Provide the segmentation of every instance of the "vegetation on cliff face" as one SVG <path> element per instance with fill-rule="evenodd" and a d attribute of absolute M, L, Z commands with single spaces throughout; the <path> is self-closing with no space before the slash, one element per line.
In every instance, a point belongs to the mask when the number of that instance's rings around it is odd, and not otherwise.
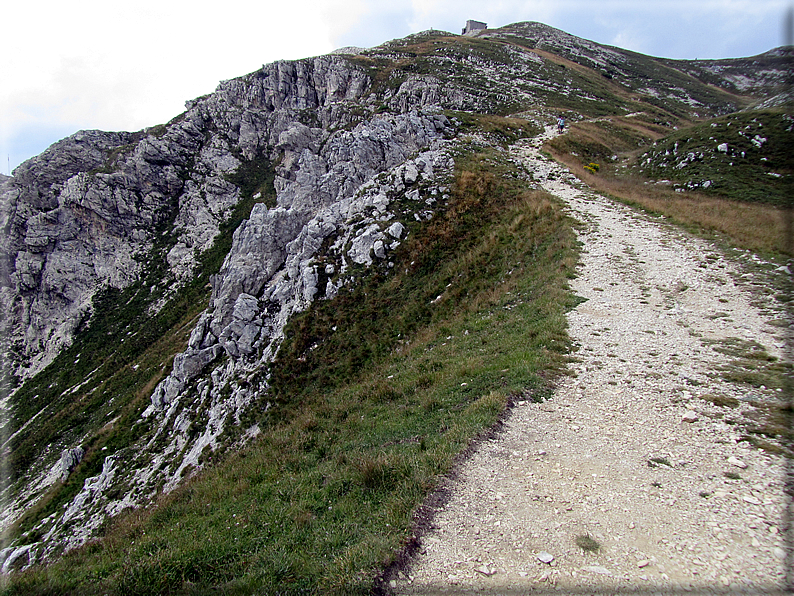
<path fill-rule="evenodd" d="M 41 445 L 58 441 L 75 444 L 88 434 L 91 438 L 85 445 L 85 455 L 64 484 L 58 484 L 11 528 L 12 533 L 27 533 L 42 519 L 64 507 L 82 488 L 85 480 L 100 473 L 106 455 L 128 447 L 148 431 L 150 425 L 139 420 L 154 387 L 171 368 L 174 355 L 183 350 L 197 317 L 207 306 L 210 295 L 209 278 L 217 273 L 230 247 L 234 231 L 258 201 L 275 200 L 271 169 L 268 183 L 258 176 L 255 184 L 265 192 L 255 199 L 252 194 L 240 201 L 224 224 L 212 247 L 201 255 L 193 278 L 173 295 L 167 295 L 173 281 L 168 279 L 165 255 L 174 240 L 165 234 L 151 251 L 145 271 L 139 282 L 123 290 L 108 288 L 95 298 L 93 313 L 72 345 L 62 351 L 52 365 L 22 385 L 12 397 L 16 429 L 36 417 L 42 421 L 25 432 L 16 433 L 9 439 L 10 461 L 9 470 L 11 483 L 25 483 L 31 464 L 39 454 Z M 166 304 L 153 316 L 152 309 L 162 299 Z M 35 543 L 41 537 L 33 531 L 26 538 Z"/>

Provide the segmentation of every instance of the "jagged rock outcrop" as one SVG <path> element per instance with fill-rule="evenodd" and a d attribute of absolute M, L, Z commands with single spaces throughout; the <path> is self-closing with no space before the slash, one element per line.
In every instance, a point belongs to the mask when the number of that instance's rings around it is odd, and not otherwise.
<path fill-rule="evenodd" d="M 165 256 L 175 282 L 189 278 L 197 254 L 208 248 L 240 196 L 238 189 L 224 177 L 238 168 L 241 159 L 251 159 L 264 152 L 280 152 L 292 147 L 309 148 L 305 140 L 287 135 L 279 148 L 279 135 L 296 126 L 296 110 L 313 110 L 324 128 L 349 126 L 352 116 L 338 103 L 359 98 L 369 79 L 342 59 L 328 56 L 300 62 L 279 62 L 243 78 L 221 83 L 215 94 L 187 103 L 187 112 L 168 125 L 137 133 L 80 132 L 62 141 L 15 170 L 13 178 L 0 179 L 0 219 L 3 261 L 0 278 L 3 313 L 3 337 L 10 338 L 17 373 L 27 376 L 43 368 L 90 315 L 93 295 L 104 285 L 122 289 L 138 278 L 156 236 L 167 229 L 178 238 Z"/>
<path fill-rule="evenodd" d="M 60 480 L 63 482 L 67 480 L 69 475 L 76 466 L 82 461 L 85 451 L 82 447 L 74 447 L 76 448 L 67 449 L 62 452 L 58 465 L 60 469 Z"/>
<path fill-rule="evenodd" d="M 188 155 L 198 147 L 201 136 L 191 120 L 171 129 L 161 139 L 147 134 L 134 145 L 128 144 L 138 136 L 125 133 L 78 133 L 51 148 L 41 156 L 22 164 L 0 189 L 0 222 L 3 226 L 3 247 L 4 270 L 2 296 L 4 336 L 14 342 L 13 356 L 19 374 L 33 374 L 49 363 L 62 345 L 70 343 L 73 333 L 90 316 L 92 296 L 103 286 L 123 288 L 136 279 L 141 270 L 141 262 L 151 246 L 153 236 L 173 219 L 176 199 L 182 190 Z M 111 166 L 115 169 L 106 173 L 100 170 Z"/>
<path fill-rule="evenodd" d="M 434 205 L 448 199 L 447 181 L 453 162 L 439 135 L 447 123 L 443 117 L 411 115 L 406 116 L 423 125 L 420 130 L 431 131 L 432 147 L 415 158 L 386 170 L 386 176 L 363 183 L 352 197 L 344 197 L 319 209 L 302 226 L 284 227 L 283 221 L 294 222 L 298 215 L 283 207 L 257 209 L 235 235 L 235 242 L 220 273 L 215 277 L 212 308 L 203 314 L 191 334 L 186 351 L 175 358 L 172 373 L 157 386 L 142 418 L 154 420 L 157 430 L 139 455 L 126 454 L 123 499 L 114 500 L 103 494 L 117 470 L 117 455 L 109 455 L 101 477 L 90 478 L 62 517 L 52 521 L 41 556 L 47 556 L 59 543 L 74 547 L 86 540 L 102 518 L 150 497 L 156 485 L 171 489 L 191 470 L 199 467 L 203 456 L 219 447 L 219 438 L 228 424 L 238 424 L 241 414 L 266 392 L 266 382 L 260 379 L 253 385 L 247 381 L 274 356 L 289 316 L 306 308 L 315 299 L 334 296 L 341 287 L 356 279 L 351 271 L 365 255 L 371 265 L 389 268 L 388 255 L 405 238 L 407 221 L 430 217 Z M 203 411 L 207 417 L 198 435 L 191 433 L 191 424 Z M 394 200 L 410 196 L 407 210 L 397 211 L 389 209 Z M 285 239 L 284 250 L 273 251 L 273 243 L 260 240 L 274 237 Z M 80 533 L 66 530 L 77 518 L 82 520 Z M 319 250 L 326 239 L 333 240 L 327 253 Z M 286 229 L 294 231 L 291 240 L 284 236 Z M 199 373 L 215 366 L 208 377 Z M 256 427 L 248 429 L 248 437 L 257 433 Z M 221 355 L 228 358 L 217 367 Z M 259 281 L 246 282 L 247 276 Z M 165 447 L 152 450 L 159 443 Z"/>
<path fill-rule="evenodd" d="M 36 562 L 36 550 L 39 544 L 29 544 L 16 547 L 6 547 L 0 551 L 0 561 L 2 561 L 0 568 L 0 573 L 7 574 L 16 568 L 23 570 L 35 564 Z"/>
<path fill-rule="evenodd" d="M 105 516 L 151 497 L 160 486 L 173 487 L 211 451 L 228 423 L 239 423 L 240 415 L 265 391 L 264 381 L 244 387 L 240 380 L 274 355 L 287 319 L 317 298 L 332 297 L 345 282 L 351 266 L 384 261 L 406 232 L 399 219 L 415 215 L 388 211 L 389 202 L 409 190 L 423 218 L 429 216 L 424 194 L 434 193 L 440 201 L 452 161 L 442 144 L 452 125 L 435 110 L 368 116 L 352 114 L 348 104 L 364 93 L 368 78 L 341 58 L 323 57 L 295 63 L 279 62 L 243 78 L 222 83 L 215 94 L 189 103 L 186 113 L 163 129 L 133 135 L 77 137 L 65 143 L 83 163 L 72 176 L 50 183 L 47 199 L 35 202 L 28 195 L 44 194 L 14 179 L 6 181 L 3 213 L 8 213 L 10 273 L 4 295 L 14 314 L 6 323 L 10 333 L 23 336 L 31 373 L 47 362 L 90 313 L 92 295 L 104 285 L 123 288 L 139 276 L 159 228 L 177 238 L 165 253 L 173 285 L 189 277 L 196 255 L 211 244 L 221 222 L 241 196 L 227 176 L 249 159 L 279 158 L 275 182 L 277 206 L 257 205 L 235 233 L 233 247 L 214 279 L 210 309 L 201 316 L 189 339 L 187 351 L 175 357 L 171 373 L 155 388 L 143 419 L 154 419 L 155 430 L 141 452 L 122 455 L 124 473 L 119 476 L 120 454 L 108 454 L 101 476 L 89 479 L 62 515 L 46 519 L 39 531 L 47 536 L 42 556 L 82 543 Z M 336 238 L 334 258 L 317 252 L 328 237 Z M 125 496 L 119 500 L 104 495 L 111 484 Z M 197 435 L 193 421 L 202 411 L 207 418 Z M 25 164 L 24 179 L 30 181 L 36 164 Z M 300 114 L 311 109 L 314 121 L 304 124 Z M 74 467 L 70 458 L 60 461 L 61 469 Z"/>

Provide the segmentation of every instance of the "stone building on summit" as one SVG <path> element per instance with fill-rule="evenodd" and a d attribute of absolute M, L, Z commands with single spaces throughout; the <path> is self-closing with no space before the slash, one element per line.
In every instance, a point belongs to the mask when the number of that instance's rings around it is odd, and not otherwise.
<path fill-rule="evenodd" d="M 462 35 L 466 35 L 468 36 L 477 34 L 479 31 L 487 29 L 487 24 L 482 22 L 471 20 L 467 20 L 466 25 L 462 32 Z"/>

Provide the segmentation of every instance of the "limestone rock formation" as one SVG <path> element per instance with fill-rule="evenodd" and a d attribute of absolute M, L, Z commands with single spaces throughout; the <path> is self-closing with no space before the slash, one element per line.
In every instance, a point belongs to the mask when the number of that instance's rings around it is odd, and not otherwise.
<path fill-rule="evenodd" d="M 317 298 L 333 297 L 344 282 L 349 266 L 385 259 L 406 230 L 398 218 L 414 215 L 388 211 L 389 202 L 414 187 L 415 198 L 448 175 L 453 162 L 442 145 L 452 126 L 444 115 L 415 106 L 400 113 L 373 114 L 363 119 L 352 114 L 349 103 L 360 98 L 368 84 L 368 76 L 339 57 L 327 56 L 305 61 L 275 63 L 245 77 L 221 83 L 215 94 L 187 103 L 187 111 L 168 125 L 139 133 L 77 133 L 20 167 L 13 178 L 3 179 L 1 211 L 4 231 L 3 307 L 5 336 L 16 340 L 11 347 L 20 376 L 34 375 L 70 342 L 77 329 L 91 317 L 92 299 L 103 287 L 123 288 L 138 280 L 150 258 L 165 259 L 169 272 L 164 284 L 175 287 L 189 279 L 198 256 L 212 244 L 222 222 L 241 199 L 241 191 L 229 179 L 245 161 L 277 159 L 274 208 L 258 202 L 235 233 L 232 247 L 214 280 L 210 307 L 200 318 L 189 339 L 187 350 L 175 356 L 171 373 L 157 385 L 142 418 L 156 421 L 150 445 L 166 443 L 153 457 L 151 451 L 127 454 L 121 479 L 118 454 L 108 454 L 101 476 L 89 478 L 61 517 L 47 520 L 45 554 L 83 542 L 106 514 L 148 498 L 158 486 L 175 487 L 186 471 L 199 466 L 202 453 L 214 448 L 227 423 L 238 419 L 264 385 L 243 389 L 235 381 L 275 355 L 285 322 Z M 75 451 L 65 451 L 59 464 L 63 480 L 79 459 Z M 325 239 L 336 238 L 334 263 L 317 253 Z M 187 431 L 200 411 L 208 411 L 208 419 L 198 436 Z M 103 495 L 113 483 L 124 486 L 125 497 L 118 502 Z M 159 236 L 166 232 L 174 239 L 160 254 L 153 254 Z M 310 127 L 300 119 L 310 109 L 315 119 Z M 382 183 L 373 182 L 380 173 L 388 176 Z"/>
<path fill-rule="evenodd" d="M 66 480 L 71 472 L 82 460 L 85 453 L 84 449 L 80 447 L 64 450 L 61 455 L 58 465 L 60 469 L 60 479 L 62 482 Z"/>

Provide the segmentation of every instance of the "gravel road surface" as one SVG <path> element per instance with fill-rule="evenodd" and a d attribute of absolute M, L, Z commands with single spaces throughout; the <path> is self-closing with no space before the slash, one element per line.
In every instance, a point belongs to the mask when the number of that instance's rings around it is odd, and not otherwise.
<path fill-rule="evenodd" d="M 720 369 L 733 366 L 738 355 L 761 354 L 784 360 L 786 344 L 773 299 L 762 293 L 753 272 L 706 241 L 591 192 L 565 170 L 539 153 L 542 136 L 512 149 L 545 188 L 566 202 L 573 216 L 581 222 L 582 263 L 572 289 L 586 300 L 569 314 L 570 334 L 577 348 L 572 377 L 561 380 L 553 398 L 544 403 L 518 402 L 499 436 L 480 445 L 451 482 L 451 499 L 434 515 L 433 529 L 421 537 L 420 555 L 389 586 L 396 594 L 657 593 L 773 593 L 783 590 L 785 556 L 782 521 L 787 504 L 783 491 L 784 459 L 747 443 L 741 422 L 756 402 L 783 399 L 771 389 L 724 382 Z"/>

